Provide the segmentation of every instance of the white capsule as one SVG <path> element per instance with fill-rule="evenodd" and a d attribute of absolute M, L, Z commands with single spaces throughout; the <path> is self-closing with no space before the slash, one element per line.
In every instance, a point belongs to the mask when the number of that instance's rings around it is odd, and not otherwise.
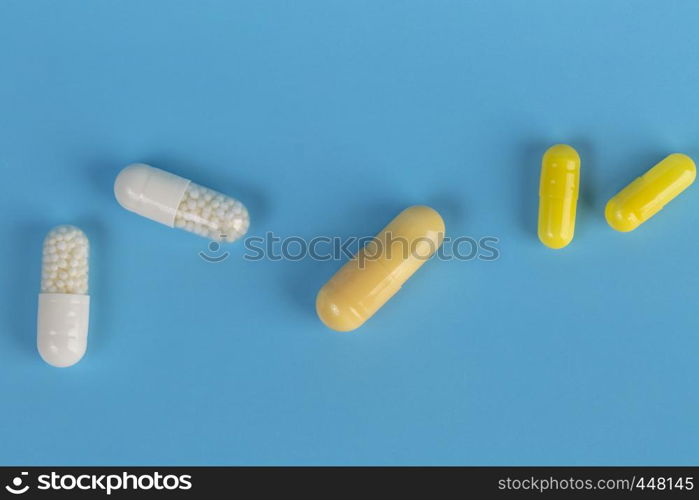
<path fill-rule="evenodd" d="M 44 253 L 49 252 L 58 238 L 71 241 L 70 245 L 56 247 L 56 261 L 43 261 L 41 288 L 38 301 L 37 330 L 37 347 L 41 356 L 48 364 L 58 367 L 65 367 L 76 364 L 86 352 L 89 319 L 88 270 L 89 243 L 82 231 L 74 226 L 60 226 L 51 230 L 44 241 Z"/>
<path fill-rule="evenodd" d="M 171 227 L 176 227 L 217 240 L 234 241 L 243 236 L 249 226 L 249 216 L 245 207 L 238 201 L 207 188 L 197 185 L 191 181 L 149 165 L 139 163 L 127 166 L 118 174 L 114 186 L 115 197 L 121 206 L 128 210 Z M 242 207 L 238 213 L 229 213 L 216 217 L 218 207 L 224 203 Z"/>

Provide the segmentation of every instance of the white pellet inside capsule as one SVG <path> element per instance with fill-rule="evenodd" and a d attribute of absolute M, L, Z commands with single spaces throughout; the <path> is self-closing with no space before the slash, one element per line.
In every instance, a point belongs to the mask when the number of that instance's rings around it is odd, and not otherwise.
<path fill-rule="evenodd" d="M 90 296 L 88 296 L 89 250 L 89 241 L 81 230 L 73 226 L 66 225 L 57 227 L 49 232 L 44 241 L 43 248 L 41 290 L 38 300 L 37 327 L 37 348 L 41 356 L 48 364 L 58 367 L 67 367 L 76 363 L 85 355 L 88 333 Z"/>
<path fill-rule="evenodd" d="M 42 265 L 41 293 L 84 294 L 88 294 L 88 262 L 89 244 L 87 238 L 81 230 L 73 226 L 58 226 L 48 234 L 44 241 Z"/>
<path fill-rule="evenodd" d="M 186 179 L 146 164 L 133 164 L 126 167 L 120 172 L 115 181 L 114 190 L 117 201 L 128 210 L 171 227 L 176 227 L 215 241 L 233 242 L 243 236 L 249 228 L 249 217 L 247 209 L 240 201 L 205 187 L 196 184 Z"/>
<path fill-rule="evenodd" d="M 205 187 L 190 182 L 184 193 L 175 215 L 174 226 L 216 241 L 232 242 L 240 238 L 247 232 L 249 225 L 249 216 L 246 208 L 241 202 Z"/>

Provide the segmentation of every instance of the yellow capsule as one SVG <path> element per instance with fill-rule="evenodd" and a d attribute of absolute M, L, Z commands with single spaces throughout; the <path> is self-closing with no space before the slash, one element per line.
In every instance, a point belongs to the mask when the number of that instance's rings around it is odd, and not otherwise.
<path fill-rule="evenodd" d="M 579 185 L 580 167 L 580 158 L 575 149 L 567 145 L 559 144 L 551 147 L 543 154 L 540 182 L 539 203 L 538 235 L 541 242 L 548 247 L 558 249 L 565 247 L 572 241 L 574 234 Z"/>
<path fill-rule="evenodd" d="M 609 200 L 605 209 L 605 216 L 608 223 L 615 230 L 625 232 L 631 231 L 660 211 L 663 207 L 693 183 L 696 176 L 696 168 L 692 159 L 684 154 L 675 153 L 668 156 L 645 173 L 636 179 Z"/>
<path fill-rule="evenodd" d="M 316 299 L 316 310 L 319 317 L 326 326 L 336 331 L 350 331 L 359 327 L 389 300 L 425 261 L 433 255 L 442 243 L 444 237 L 445 227 L 442 217 L 432 208 L 425 206 L 413 206 L 404 210 L 396 217 L 352 259 L 343 266 L 320 290 Z"/>

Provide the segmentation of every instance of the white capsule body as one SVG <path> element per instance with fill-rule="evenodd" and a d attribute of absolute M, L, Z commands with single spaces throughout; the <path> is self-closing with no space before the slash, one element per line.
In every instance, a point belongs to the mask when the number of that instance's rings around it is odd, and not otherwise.
<path fill-rule="evenodd" d="M 65 367 L 73 365 L 79 361 L 86 352 L 88 335 L 90 298 L 88 294 L 88 278 L 89 244 L 87 238 L 81 230 L 72 226 L 60 226 L 50 231 L 44 242 L 41 291 L 38 301 L 37 326 L 37 348 L 42 359 L 52 366 Z"/>
<path fill-rule="evenodd" d="M 114 187 L 115 196 L 120 205 L 126 209 L 170 227 L 177 227 L 213 240 L 232 242 L 243 236 L 247 232 L 249 225 L 249 215 L 244 205 L 235 199 L 196 184 L 191 181 L 157 168 L 141 163 L 126 166 L 117 176 Z"/>
<path fill-rule="evenodd" d="M 37 348 L 42 358 L 49 364 L 56 367 L 66 367 L 76 364 L 84 355 L 86 351 L 89 321 L 89 307 L 90 299 L 89 295 L 41 293 L 39 297 L 39 302 L 37 326 Z"/>

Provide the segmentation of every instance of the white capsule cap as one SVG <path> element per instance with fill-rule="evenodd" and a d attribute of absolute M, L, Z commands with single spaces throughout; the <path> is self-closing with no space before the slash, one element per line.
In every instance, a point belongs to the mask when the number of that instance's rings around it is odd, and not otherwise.
<path fill-rule="evenodd" d="M 89 307 L 90 299 L 89 295 L 52 293 L 41 293 L 39 297 L 39 301 L 37 321 L 37 348 L 42 358 L 49 364 L 56 367 L 67 367 L 75 364 L 82 358 L 86 351 L 89 319 Z"/>
<path fill-rule="evenodd" d="M 174 226 L 176 212 L 190 181 L 181 177 L 157 168 L 141 163 L 136 163 L 125 167 L 118 175 L 115 181 L 114 188 L 115 197 L 121 206 L 128 210 L 171 227 Z"/>

